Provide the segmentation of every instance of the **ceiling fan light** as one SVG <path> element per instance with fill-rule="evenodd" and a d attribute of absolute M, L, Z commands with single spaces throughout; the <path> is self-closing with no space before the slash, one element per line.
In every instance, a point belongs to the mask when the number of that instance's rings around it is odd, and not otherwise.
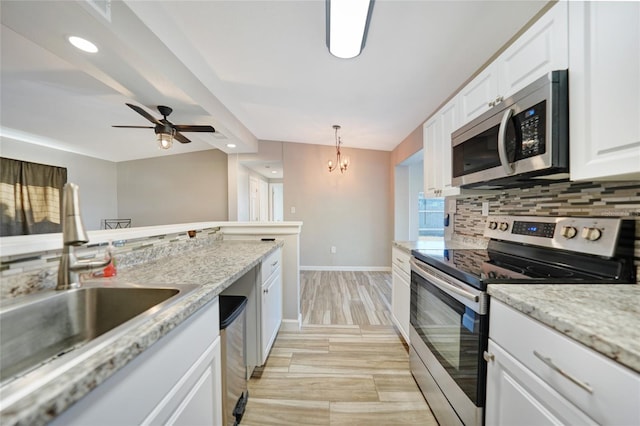
<path fill-rule="evenodd" d="M 158 147 L 161 149 L 166 150 L 171 148 L 173 143 L 173 135 L 169 133 L 157 133 L 157 137 Z"/>
<path fill-rule="evenodd" d="M 361 52 L 365 44 L 368 28 L 373 7 L 374 0 L 326 0 L 327 16 L 327 43 L 330 53 L 338 58 L 347 59 L 358 56 Z"/>
<path fill-rule="evenodd" d="M 90 53 L 98 53 L 98 47 L 93 43 L 83 38 L 76 36 L 69 36 L 68 41 L 75 47 L 85 52 Z"/>

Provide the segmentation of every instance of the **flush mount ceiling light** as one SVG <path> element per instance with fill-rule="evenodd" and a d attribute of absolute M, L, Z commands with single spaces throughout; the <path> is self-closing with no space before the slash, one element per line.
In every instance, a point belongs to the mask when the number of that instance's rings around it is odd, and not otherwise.
<path fill-rule="evenodd" d="M 326 0 L 326 31 L 327 45 L 331 54 L 339 58 L 346 59 L 352 58 L 358 56 L 364 47 L 373 8 L 374 0 Z"/>
<path fill-rule="evenodd" d="M 340 138 L 338 135 L 338 130 L 342 127 L 338 125 L 332 125 L 335 130 L 336 157 L 335 164 L 332 159 L 328 161 L 328 168 L 331 173 L 334 170 L 339 167 L 341 172 L 344 173 L 347 169 L 350 164 L 350 159 L 348 156 L 342 157 L 341 155 L 340 146 L 342 143 Z"/>
<path fill-rule="evenodd" d="M 97 53 L 98 49 L 95 44 L 83 38 L 76 36 L 69 36 L 68 41 L 75 47 L 85 52 L 90 53 Z"/>

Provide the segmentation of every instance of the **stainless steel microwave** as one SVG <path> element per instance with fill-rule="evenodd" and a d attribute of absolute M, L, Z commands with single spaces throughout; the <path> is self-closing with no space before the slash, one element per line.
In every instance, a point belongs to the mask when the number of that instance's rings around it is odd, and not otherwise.
<path fill-rule="evenodd" d="M 452 135 L 452 185 L 466 188 L 491 189 L 529 186 L 551 180 L 567 180 L 569 175 L 568 84 L 567 69 L 551 72 L 523 89 L 456 131 Z"/>

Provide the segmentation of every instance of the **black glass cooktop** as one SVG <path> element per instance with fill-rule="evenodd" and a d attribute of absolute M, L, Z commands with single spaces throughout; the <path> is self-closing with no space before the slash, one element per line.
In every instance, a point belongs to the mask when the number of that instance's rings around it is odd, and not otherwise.
<path fill-rule="evenodd" d="M 491 241 L 488 248 L 483 250 L 473 249 L 419 249 L 411 251 L 414 257 L 440 271 L 481 290 L 485 290 L 488 283 L 543 284 L 611 283 L 634 283 L 633 265 L 629 265 L 629 259 L 605 258 L 554 250 L 537 248 L 519 244 Z"/>

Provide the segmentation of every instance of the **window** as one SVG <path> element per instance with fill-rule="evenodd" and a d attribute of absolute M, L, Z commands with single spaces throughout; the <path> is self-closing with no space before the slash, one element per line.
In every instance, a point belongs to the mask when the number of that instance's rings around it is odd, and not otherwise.
<path fill-rule="evenodd" d="M 418 198 L 418 234 L 420 238 L 425 237 L 444 237 L 444 198 L 424 198 L 424 193 L 420 191 Z"/>
<path fill-rule="evenodd" d="M 0 218 L 0 236 L 7 236 L 60 232 L 62 228 L 60 208 L 62 189 L 67 180 L 67 168 L 58 167 L 5 158 L 0 158 L 0 206 L 2 210 Z"/>

